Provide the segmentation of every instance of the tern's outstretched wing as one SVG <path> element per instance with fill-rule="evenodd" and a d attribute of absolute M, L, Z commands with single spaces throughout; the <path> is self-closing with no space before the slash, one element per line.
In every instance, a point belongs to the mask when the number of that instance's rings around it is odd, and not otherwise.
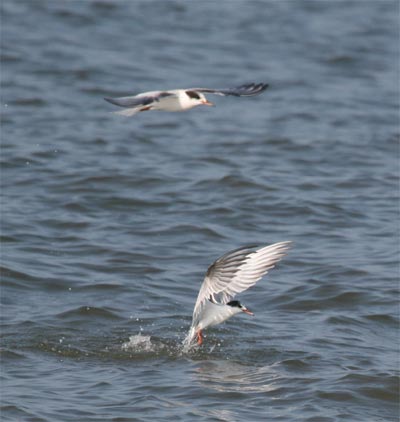
<path fill-rule="evenodd" d="M 131 108 L 141 106 L 146 106 L 151 104 L 155 102 L 159 102 L 163 98 L 172 96 L 176 96 L 176 94 L 172 92 L 164 91 L 153 91 L 155 92 L 150 92 L 133 96 L 122 97 L 116 98 L 105 97 L 104 99 L 109 102 L 115 105 L 122 107 L 129 107 Z"/>
<path fill-rule="evenodd" d="M 206 300 L 210 299 L 214 302 L 224 304 L 228 303 L 237 294 L 248 289 L 258 281 L 284 257 L 291 244 L 290 240 L 259 248 L 252 246 L 239 248 L 224 255 L 217 260 L 209 267 L 198 295 L 193 314 L 193 325 L 195 325 Z"/>
<path fill-rule="evenodd" d="M 245 84 L 235 88 L 221 89 L 196 88 L 189 89 L 192 91 L 207 93 L 225 96 L 253 96 L 257 95 L 261 93 L 268 88 L 268 84 L 264 83 L 248 83 L 250 84 Z"/>

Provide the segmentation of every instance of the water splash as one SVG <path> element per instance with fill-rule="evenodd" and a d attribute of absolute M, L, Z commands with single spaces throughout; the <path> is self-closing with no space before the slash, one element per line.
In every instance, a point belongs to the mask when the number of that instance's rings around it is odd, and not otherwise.
<path fill-rule="evenodd" d="M 209 354 L 215 349 L 216 345 L 211 345 L 210 349 L 207 346 L 199 347 L 196 342 L 194 333 L 190 330 L 183 341 L 170 340 L 153 337 L 149 335 L 145 335 L 140 332 L 136 335 L 129 336 L 129 340 L 120 346 L 123 352 L 129 352 L 135 356 L 145 355 L 149 357 L 152 356 L 168 355 L 177 357 L 185 355 L 203 355 L 205 352 Z M 218 348 L 220 345 L 218 342 Z"/>
<path fill-rule="evenodd" d="M 138 335 L 130 336 L 128 342 L 123 343 L 121 347 L 123 351 L 148 352 L 157 352 L 161 345 L 154 344 L 151 340 L 151 336 L 142 335 L 140 332 Z"/>

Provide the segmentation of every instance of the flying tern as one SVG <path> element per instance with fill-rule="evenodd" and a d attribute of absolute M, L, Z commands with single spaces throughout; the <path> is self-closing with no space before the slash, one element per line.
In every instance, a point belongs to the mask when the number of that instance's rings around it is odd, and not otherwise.
<path fill-rule="evenodd" d="M 222 89 L 194 88 L 144 92 L 136 95 L 116 98 L 104 97 L 105 100 L 124 109 L 114 113 L 126 116 L 132 116 L 142 111 L 155 110 L 175 112 L 180 111 L 185 111 L 197 106 L 202 105 L 213 106 L 213 103 L 207 100 L 204 93 L 213 94 L 223 96 L 229 96 L 246 97 L 258 95 L 268 88 L 268 84 L 264 83 L 249 83 L 234 88 Z"/>

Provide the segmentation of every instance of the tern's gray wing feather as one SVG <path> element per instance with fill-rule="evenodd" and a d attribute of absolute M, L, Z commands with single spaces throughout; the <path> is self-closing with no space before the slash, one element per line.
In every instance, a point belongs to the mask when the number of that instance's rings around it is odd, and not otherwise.
<path fill-rule="evenodd" d="M 190 89 L 193 91 L 208 93 L 225 96 L 252 96 L 257 95 L 261 93 L 268 88 L 268 84 L 264 83 L 248 83 L 250 84 L 245 84 L 238 87 L 225 89 L 216 89 L 200 88 L 196 88 Z"/>
<path fill-rule="evenodd" d="M 104 99 L 109 102 L 115 105 L 122 107 L 130 107 L 145 106 L 160 101 L 160 99 L 171 96 L 176 96 L 176 94 L 171 92 L 165 91 L 161 91 L 150 94 L 152 95 L 140 94 L 135 96 L 131 96 L 115 98 L 105 97 Z"/>
<path fill-rule="evenodd" d="M 290 240 L 259 248 L 252 246 L 243 247 L 230 252 L 222 256 L 211 265 L 208 270 L 198 295 L 193 314 L 193 325 L 195 325 L 201 314 L 205 301 L 209 299 L 217 303 L 226 304 L 237 294 L 251 287 L 265 275 L 285 255 L 290 246 Z"/>

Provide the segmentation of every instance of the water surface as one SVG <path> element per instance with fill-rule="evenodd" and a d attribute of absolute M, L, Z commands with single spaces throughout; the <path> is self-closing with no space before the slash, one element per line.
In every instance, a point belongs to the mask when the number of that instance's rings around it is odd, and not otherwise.
<path fill-rule="evenodd" d="M 1 280 L 2 420 L 7 421 L 192 421 L 397 421 L 399 384 L 398 300 L 399 214 L 399 84 L 398 3 L 394 1 L 235 1 L 205 2 L 183 1 L 2 1 L 2 134 L 2 267 Z M 205 333 L 205 346 L 187 355 L 180 346 L 189 328 L 193 306 L 206 269 L 219 255 L 245 244 L 267 244 L 286 240 L 295 242 L 289 254 L 264 280 L 239 298 L 256 313 L 253 319 L 243 314 Z M 144 113 L 128 119 L 109 113 L 115 109 L 101 98 L 157 89 L 199 86 L 222 88 L 253 81 L 268 81 L 270 89 L 255 98 L 210 98 L 218 106 L 199 108 L 186 113 Z"/>

